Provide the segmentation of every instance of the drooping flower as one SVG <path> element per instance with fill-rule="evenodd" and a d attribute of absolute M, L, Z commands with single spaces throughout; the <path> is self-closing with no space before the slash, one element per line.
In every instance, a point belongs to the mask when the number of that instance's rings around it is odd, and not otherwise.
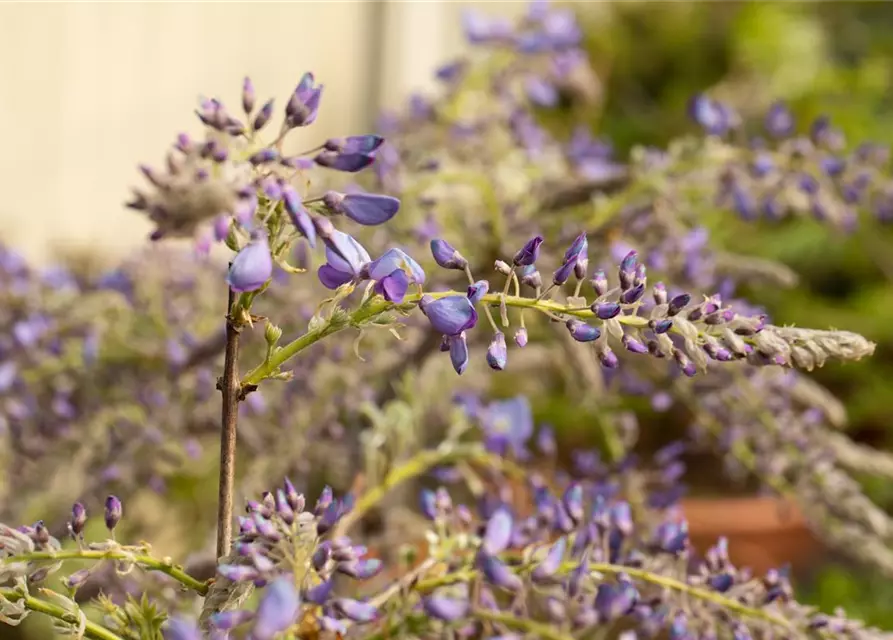
<path fill-rule="evenodd" d="M 370 226 L 378 225 L 388 221 L 399 211 L 400 201 L 396 198 L 387 195 L 364 193 L 355 193 L 345 194 L 329 190 L 323 197 L 323 202 L 333 213 L 345 215 L 359 224 Z"/>
<path fill-rule="evenodd" d="M 379 258 L 369 264 L 365 272 L 371 280 L 375 281 L 375 292 L 381 295 L 390 302 L 402 303 L 409 285 L 414 284 L 424 284 L 426 277 L 424 271 L 418 263 L 401 249 L 394 248 L 389 250 Z"/>
<path fill-rule="evenodd" d="M 421 310 L 425 314 L 435 331 L 441 334 L 449 336 L 457 336 L 463 332 L 474 327 L 477 321 L 478 316 L 473 304 L 467 296 L 457 295 L 451 295 L 435 299 L 429 296 L 423 296 L 419 305 Z"/>
<path fill-rule="evenodd" d="M 492 369 L 500 371 L 504 370 L 507 362 L 507 347 L 504 333 L 500 332 L 496 332 L 487 350 L 487 360 L 488 364 Z"/>
<path fill-rule="evenodd" d="M 329 238 L 325 238 L 327 263 L 319 267 L 318 276 L 323 285 L 333 290 L 350 281 L 360 279 L 364 266 L 368 264 L 371 259 L 365 248 L 356 240 L 346 233 L 336 230 L 331 230 Z"/>
<path fill-rule="evenodd" d="M 443 268 L 458 270 L 463 270 L 468 266 L 468 262 L 454 247 L 444 240 L 435 238 L 430 241 L 431 251 L 436 263 Z"/>
<path fill-rule="evenodd" d="M 227 277 L 227 282 L 233 291 L 240 293 L 255 291 L 261 288 L 272 277 L 273 269 L 273 262 L 266 236 L 261 232 L 255 232 L 247 245 L 241 249 L 233 259 Z"/>
<path fill-rule="evenodd" d="M 464 331 L 456 336 L 449 336 L 449 351 L 451 362 L 457 374 L 462 375 L 467 367 L 469 359 L 469 355 L 467 343 L 467 338 Z"/>
<path fill-rule="evenodd" d="M 481 419 L 481 427 L 484 432 L 485 445 L 487 449 L 501 455 L 511 451 L 515 458 L 522 459 L 527 457 L 526 444 L 532 436 L 534 431 L 534 423 L 532 411 L 528 399 L 524 396 L 518 396 L 511 399 L 490 403 L 482 414 Z"/>
<path fill-rule="evenodd" d="M 275 580 L 266 588 L 259 603 L 254 624 L 251 631 L 252 637 L 258 640 L 271 640 L 279 634 L 287 630 L 296 622 L 300 607 L 300 596 L 291 575 L 286 575 Z"/>

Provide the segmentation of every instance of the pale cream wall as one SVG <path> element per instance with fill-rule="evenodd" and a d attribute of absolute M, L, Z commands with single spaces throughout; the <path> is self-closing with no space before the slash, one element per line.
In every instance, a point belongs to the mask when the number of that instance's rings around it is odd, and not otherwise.
<path fill-rule="evenodd" d="M 125 253 L 143 241 L 149 227 L 139 216 L 121 207 L 130 185 L 138 183 L 137 162 L 158 162 L 177 131 L 196 129 L 192 112 L 199 94 L 220 97 L 236 107 L 242 75 L 251 74 L 260 94 L 277 96 L 280 105 L 303 71 L 312 70 L 327 87 L 318 123 L 303 135 L 303 142 L 316 142 L 328 135 L 360 131 L 368 127 L 377 110 L 376 95 L 389 107 L 398 103 L 409 90 L 429 88 L 433 65 L 463 48 L 458 14 L 464 7 L 477 6 L 489 12 L 516 13 L 523 10 L 524 3 L 424 1 L 379 3 L 370 1 L 266 3 L 254 0 L 242 3 L 38 3 L 0 4 L 0 114 L 5 127 L 0 169 L 4 197 L 0 201 L 0 237 L 36 258 L 51 259 L 54 244 L 89 244 L 102 251 Z M 380 91 L 371 91 L 374 82 L 381 82 Z"/>

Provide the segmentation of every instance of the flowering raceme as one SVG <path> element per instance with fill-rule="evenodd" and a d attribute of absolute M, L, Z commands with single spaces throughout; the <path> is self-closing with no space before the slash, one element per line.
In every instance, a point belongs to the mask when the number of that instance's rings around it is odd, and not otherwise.
<path fill-rule="evenodd" d="M 745 125 L 729 106 L 700 95 L 691 102 L 691 114 L 709 136 L 691 146 L 636 151 L 627 166 L 614 157 L 610 144 L 577 127 L 566 141 L 549 134 L 536 117 L 570 98 L 586 104 L 598 99 L 598 82 L 580 45 L 583 35 L 573 11 L 536 0 L 518 24 L 473 13 L 464 16 L 465 35 L 485 52 L 481 62 L 461 60 L 438 69 L 442 97 L 413 97 L 406 113 L 383 121 L 378 133 L 331 138 L 300 155 L 284 151 L 288 132 L 315 123 L 324 88 L 306 73 L 287 100 L 281 125 L 269 137 L 275 102 L 258 103 L 251 80 L 243 81 L 240 118 L 212 98 L 199 105 L 204 139 L 178 138 L 163 170 L 140 168 L 149 183 L 129 203 L 156 224 L 153 240 L 192 236 L 203 253 L 216 241 L 234 251 L 225 277 L 212 263 L 160 257 L 158 270 L 137 262 L 88 284 L 68 273 L 37 274 L 9 252 L 0 252 L 7 337 L 0 342 L 0 400 L 9 423 L 6 494 L 35 495 L 49 468 L 78 469 L 53 484 L 52 503 L 77 501 L 70 511 L 42 506 L 41 521 L 6 510 L 3 517 L 33 524 L 0 528 L 0 620 L 17 623 L 35 610 L 53 618 L 60 632 L 105 640 L 156 638 L 400 637 L 649 638 L 776 637 L 885 638 L 839 612 L 828 616 L 796 602 L 788 573 L 779 567 L 760 577 L 732 563 L 726 540 L 696 551 L 680 509 L 687 448 L 707 445 L 780 494 L 794 497 L 830 543 L 893 574 L 891 519 L 865 496 L 849 473 L 869 458 L 883 476 L 890 460 L 830 431 L 844 412 L 827 393 L 797 371 L 869 355 L 875 346 L 858 334 L 778 326 L 737 293 L 744 282 L 790 283 L 795 276 L 777 265 L 717 252 L 686 197 L 696 191 L 751 212 L 804 205 L 814 211 L 858 181 L 864 206 L 883 190 L 879 171 L 859 178 L 879 156 L 844 157 L 840 135 L 824 120 L 812 125 L 807 146 L 783 104 L 771 107 L 764 126 L 771 142 L 737 147 L 727 135 Z M 147 516 L 167 530 L 183 520 L 166 485 L 185 486 L 220 424 L 213 388 L 222 352 L 224 409 L 217 555 L 183 567 L 144 544 L 126 544 L 144 517 L 139 487 L 148 486 L 165 511 Z M 554 430 L 533 420 L 536 397 L 487 400 L 488 368 L 519 386 L 527 379 L 565 379 L 576 411 L 594 400 L 607 447 L 564 452 Z M 676 442 L 643 460 L 634 450 L 639 425 L 622 397 L 645 395 L 656 413 L 684 404 L 693 420 L 689 442 Z M 238 519 L 225 509 L 226 428 L 237 424 L 240 458 L 250 459 L 237 486 L 251 499 Z M 349 363 L 337 335 L 356 331 L 374 357 Z M 449 389 L 458 380 L 474 388 L 450 408 Z M 226 292 L 213 291 L 225 279 L 231 296 L 224 333 L 219 318 Z M 436 375 L 439 349 L 460 377 Z M 262 494 L 257 489 L 286 474 L 295 479 Z M 334 226 L 337 215 L 360 225 L 349 233 Z M 312 268 L 316 274 L 297 287 L 290 278 Z M 319 480 L 330 472 L 339 479 L 337 492 Z M 187 529 L 202 519 L 191 502 Z M 312 251 L 321 243 L 324 262 L 315 265 Z M 335 171 L 361 183 L 339 185 Z M 380 510 L 381 539 L 370 534 Z M 366 233 L 363 227 L 385 225 L 388 232 Z M 219 533 L 236 521 L 235 539 Z M 419 500 L 397 505 L 401 491 Z M 87 617 L 88 601 L 104 614 Z"/>

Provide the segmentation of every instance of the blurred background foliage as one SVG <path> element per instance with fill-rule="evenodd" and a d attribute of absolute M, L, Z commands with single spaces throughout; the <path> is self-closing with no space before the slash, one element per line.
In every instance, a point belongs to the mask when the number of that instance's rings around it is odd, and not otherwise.
<path fill-rule="evenodd" d="M 588 49 L 602 82 L 600 106 L 580 113 L 599 136 L 609 139 L 622 157 L 637 145 L 665 146 L 672 138 L 694 131 L 685 111 L 691 95 L 704 91 L 733 105 L 745 119 L 758 120 L 773 100 L 786 100 L 803 127 L 818 115 L 828 115 L 852 145 L 868 140 L 885 144 L 893 143 L 893 36 L 893 4 L 882 2 L 787 3 L 753 2 L 679 3 L 623 2 L 576 5 L 584 23 Z M 833 367 L 815 372 L 816 378 L 836 394 L 848 408 L 853 438 L 889 450 L 893 441 L 893 424 L 890 420 L 889 380 L 893 379 L 893 231 L 874 219 L 863 218 L 858 229 L 847 235 L 812 220 L 743 222 L 730 212 L 714 212 L 704 220 L 717 246 L 781 261 L 801 275 L 800 285 L 792 290 L 760 291 L 758 296 L 776 324 L 844 327 L 871 337 L 879 345 L 874 357 L 855 367 Z M 888 581 L 832 563 L 802 586 L 808 599 L 829 611 L 840 605 L 873 624 L 893 628 L 893 586 Z M 540 408 L 542 415 L 566 431 L 581 420 L 552 406 Z M 893 507 L 893 487 L 880 483 L 866 488 L 877 502 Z M 672 416 L 660 416 L 661 441 L 683 431 L 685 424 L 672 424 Z M 549 124 L 559 129 L 569 126 L 553 113 Z M 643 424 L 643 439 L 650 430 Z"/>

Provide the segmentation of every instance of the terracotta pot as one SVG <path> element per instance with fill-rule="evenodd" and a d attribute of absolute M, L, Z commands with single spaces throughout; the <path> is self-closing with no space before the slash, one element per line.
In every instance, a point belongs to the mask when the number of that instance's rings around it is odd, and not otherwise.
<path fill-rule="evenodd" d="M 823 550 L 822 546 L 809 529 L 800 509 L 792 502 L 774 497 L 722 498 L 694 498 L 683 500 L 682 508 L 689 525 L 692 543 L 699 552 L 704 552 L 721 537 L 726 537 L 729 542 L 730 557 L 737 567 L 750 567 L 757 575 L 789 563 L 794 570 L 807 568 L 816 563 Z"/>

